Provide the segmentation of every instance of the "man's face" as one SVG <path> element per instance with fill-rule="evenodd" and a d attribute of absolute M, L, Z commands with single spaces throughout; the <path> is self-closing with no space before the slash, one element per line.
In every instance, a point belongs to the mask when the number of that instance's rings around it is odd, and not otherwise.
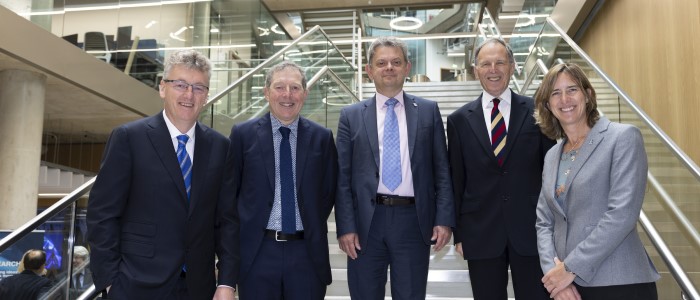
<path fill-rule="evenodd" d="M 196 121 L 206 101 L 208 94 L 209 77 L 206 74 L 192 69 L 188 69 L 179 65 L 174 65 L 165 80 L 174 80 L 174 82 L 169 82 L 161 81 L 159 90 L 161 98 L 164 100 L 164 106 L 165 112 L 168 117 L 176 126 L 180 124 L 194 124 Z"/>
<path fill-rule="evenodd" d="M 504 46 L 498 43 L 489 43 L 482 47 L 476 60 L 476 75 L 480 81 L 484 90 L 491 95 L 496 97 L 502 94 L 508 87 L 510 78 L 514 71 L 514 64 L 509 61 L 507 50 Z"/>
<path fill-rule="evenodd" d="M 264 94 L 269 104 L 271 114 L 286 125 L 290 124 L 298 117 L 308 93 L 302 86 L 302 76 L 295 68 L 285 68 L 274 73 L 269 87 L 265 87 Z"/>
<path fill-rule="evenodd" d="M 83 257 L 77 256 L 73 256 L 73 259 L 72 264 L 74 268 L 76 268 L 82 266 L 85 262 L 85 258 Z"/>
<path fill-rule="evenodd" d="M 390 47 L 378 46 L 375 51 L 371 62 L 366 67 L 366 72 L 370 78 L 374 81 L 377 91 L 385 96 L 392 97 L 402 89 L 405 79 L 410 72 L 411 64 L 405 60 L 402 50 L 398 47 Z"/>

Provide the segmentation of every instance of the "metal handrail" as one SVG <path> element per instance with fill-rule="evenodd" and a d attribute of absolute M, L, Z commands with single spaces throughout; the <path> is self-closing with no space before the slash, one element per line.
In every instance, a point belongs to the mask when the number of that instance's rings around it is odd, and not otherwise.
<path fill-rule="evenodd" d="M 86 193 L 93 185 L 97 177 L 94 177 L 86 182 L 75 190 L 61 199 L 20 227 L 7 235 L 7 236 L 0 240 L 0 252 L 2 252 L 9 248 L 13 244 L 21 239 L 36 229 L 39 225 L 44 223 L 47 221 L 57 213 L 70 206 Z"/>
<path fill-rule="evenodd" d="M 328 37 L 318 24 L 310 30 L 303 34 L 298 38 L 283 48 L 256 67 L 239 78 L 214 96 L 209 99 L 205 105 L 205 107 L 222 98 L 232 90 L 236 88 L 245 82 L 251 77 L 256 74 L 261 70 L 270 65 L 277 59 L 287 52 L 291 48 L 297 45 L 311 35 L 319 31 L 323 34 L 326 39 L 330 41 Z M 349 63 L 340 50 L 331 41 L 331 44 L 346 62 L 354 69 L 356 67 Z"/>
<path fill-rule="evenodd" d="M 662 258 L 669 268 L 671 274 L 682 289 L 685 296 L 689 296 L 696 300 L 700 299 L 700 296 L 680 264 L 670 250 L 656 229 L 643 211 L 640 211 L 640 217 L 638 222 L 642 225 L 650 240 L 659 253 Z"/>
<path fill-rule="evenodd" d="M 675 144 L 643 110 L 615 83 L 606 75 L 598 65 L 594 63 L 592 59 L 561 29 L 551 17 L 547 17 L 547 21 L 579 56 L 581 56 L 598 74 L 605 81 L 619 94 L 628 105 L 632 107 L 633 111 L 638 114 L 647 126 L 649 126 L 653 133 L 657 135 L 683 163 L 700 182 L 700 168 Z"/>
<path fill-rule="evenodd" d="M 536 72 L 531 72 L 527 77 L 522 88 L 519 90 L 519 94 L 524 95 L 527 90 L 538 73 Z M 548 70 L 546 66 L 542 60 L 541 59 L 537 59 L 536 64 L 539 68 L 542 73 L 545 74 L 549 71 Z"/>

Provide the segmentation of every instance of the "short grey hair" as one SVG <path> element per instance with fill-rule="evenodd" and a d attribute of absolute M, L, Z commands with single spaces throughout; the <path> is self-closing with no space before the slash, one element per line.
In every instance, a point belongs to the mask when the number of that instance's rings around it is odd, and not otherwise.
<path fill-rule="evenodd" d="M 381 46 L 382 47 L 393 47 L 400 48 L 403 54 L 405 62 L 409 62 L 408 57 L 408 49 L 407 44 L 403 41 L 393 36 L 383 36 L 378 38 L 370 45 L 368 55 L 368 64 L 372 65 L 371 64 L 375 53 L 377 48 Z"/>
<path fill-rule="evenodd" d="M 207 75 L 207 79 L 211 79 L 211 63 L 208 58 L 199 52 L 195 50 L 189 49 L 181 50 L 174 52 L 166 59 L 164 68 L 163 77 L 166 80 L 173 66 L 179 65 L 185 67 L 186 69 L 198 71 Z"/>
<path fill-rule="evenodd" d="M 83 246 L 74 246 L 74 257 L 80 257 L 84 258 L 88 257 L 89 253 L 87 249 Z"/>
<path fill-rule="evenodd" d="M 285 60 L 279 63 L 268 70 L 265 81 L 265 88 L 270 88 L 274 74 L 288 68 L 295 70 L 301 75 L 302 79 L 301 83 L 304 90 L 306 90 L 307 86 L 307 79 L 305 73 L 300 66 L 293 62 Z"/>
<path fill-rule="evenodd" d="M 511 47 L 503 40 L 499 38 L 495 38 L 491 37 L 493 38 L 488 38 L 478 45 L 474 53 L 474 56 L 473 61 L 476 66 L 477 62 L 477 59 L 480 52 L 483 47 L 488 44 L 500 44 L 506 48 L 509 60 L 511 64 L 515 63 L 513 51 Z"/>

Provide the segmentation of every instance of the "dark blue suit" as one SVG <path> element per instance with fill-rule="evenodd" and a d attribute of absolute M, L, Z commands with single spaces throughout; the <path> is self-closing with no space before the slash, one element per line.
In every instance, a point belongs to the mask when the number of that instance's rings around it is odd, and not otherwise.
<path fill-rule="evenodd" d="M 218 284 L 235 286 L 237 282 L 238 258 L 238 222 L 230 177 L 230 156 L 227 162 L 229 142 L 224 136 L 201 124 L 195 125 L 195 149 L 192 174 L 191 195 L 188 203 L 184 182 L 171 138 L 162 113 L 126 124 L 114 129 L 106 145 L 100 171 L 95 184 L 90 193 L 87 218 L 89 243 L 91 247 L 91 268 L 96 289 L 101 290 L 111 285 L 110 299 L 166 299 L 171 295 L 180 277 L 183 265 L 187 267 L 186 285 L 191 299 L 212 299 L 217 285 L 214 267 L 215 253 L 219 260 Z"/>
<path fill-rule="evenodd" d="M 508 262 L 511 266 L 511 274 L 514 279 L 515 292 L 518 299 L 548 299 L 540 280 L 543 275 L 539 267 L 535 227 L 535 209 L 540 191 L 544 156 L 554 142 L 542 134 L 533 117 L 533 99 L 511 93 L 511 108 L 507 134 L 503 166 L 499 166 L 493 151 L 483 112 L 481 97 L 465 105 L 450 115 L 447 120 L 447 127 L 450 161 L 457 219 L 457 225 L 454 231 L 454 242 L 462 244 L 464 258 L 469 261 L 471 280 L 476 299 L 481 299 L 479 290 L 484 291 L 484 299 L 507 299 L 506 293 Z M 491 261 L 502 257 L 496 265 L 483 266 L 492 277 L 481 273 L 471 263 L 482 261 Z"/>
<path fill-rule="evenodd" d="M 388 231 L 387 235 L 398 235 L 409 226 L 413 226 L 421 246 L 400 250 L 409 252 L 406 257 L 419 257 L 426 270 L 393 273 L 404 263 L 392 264 L 392 296 L 399 297 L 399 291 L 417 291 L 417 298 L 424 299 L 430 240 L 433 233 L 433 227 L 438 225 L 453 227 L 455 223 L 453 202 L 444 128 L 438 106 L 435 102 L 404 93 L 404 101 L 408 142 L 415 200 L 415 205 L 407 206 L 408 209 L 397 208 L 396 213 L 409 217 L 408 222 Z M 375 215 L 376 210 L 385 208 L 375 202 L 380 176 L 380 158 L 378 140 L 376 96 L 342 109 L 339 122 L 337 142 L 339 167 L 338 188 L 336 200 L 336 217 L 338 237 L 350 233 L 358 234 L 362 250 L 356 260 L 348 259 L 350 290 L 352 297 L 365 300 L 362 296 L 367 289 L 376 289 L 371 297 L 383 297 L 384 285 L 381 281 L 382 271 L 377 271 L 377 285 L 370 287 L 363 283 L 356 286 L 353 282 L 353 278 L 367 278 L 367 272 L 373 272 L 354 265 L 367 254 L 366 248 L 370 233 Z M 401 282 L 420 282 L 419 286 L 403 286 Z M 408 277 L 404 280 L 394 282 L 395 276 Z M 386 282 L 386 265 L 383 265 L 383 277 Z M 416 264 L 420 262 L 406 262 L 406 266 Z M 383 225 L 377 224 L 375 229 L 380 229 Z M 387 263 L 378 262 L 374 265 Z"/>
<path fill-rule="evenodd" d="M 264 236 L 273 206 L 275 186 L 275 158 L 270 113 L 265 116 L 233 126 L 230 137 L 234 166 L 232 174 L 235 180 L 235 194 L 241 219 L 241 243 L 240 292 L 241 298 L 265 298 L 262 293 L 271 290 L 278 292 L 281 287 L 267 285 L 258 278 L 275 257 L 276 253 L 266 254 L 269 247 L 285 247 L 284 251 L 302 262 L 299 268 L 309 268 L 312 278 L 285 278 L 285 283 L 289 280 L 298 280 L 300 285 L 311 285 L 310 289 L 322 288 L 321 294 L 332 280 L 329 259 L 327 219 L 333 207 L 337 172 L 337 156 L 332 131 L 304 118 L 299 117 L 296 152 L 296 192 L 299 210 L 304 230 L 304 239 L 300 241 L 277 242 Z M 282 265 L 270 266 L 284 276 L 294 272 L 282 271 Z M 297 295 L 290 296 L 294 299 L 310 299 L 315 296 Z"/>

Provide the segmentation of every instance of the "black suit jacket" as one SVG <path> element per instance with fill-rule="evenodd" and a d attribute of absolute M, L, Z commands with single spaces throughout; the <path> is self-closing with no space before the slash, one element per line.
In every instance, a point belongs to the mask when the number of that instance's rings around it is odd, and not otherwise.
<path fill-rule="evenodd" d="M 499 166 L 492 150 L 481 104 L 482 97 L 465 105 L 450 115 L 447 120 L 447 129 L 450 161 L 457 218 L 457 226 L 454 232 L 454 243 L 462 243 L 464 258 L 469 259 L 485 259 L 497 257 L 502 254 L 509 240 L 516 253 L 525 256 L 537 256 L 535 223 L 536 219 L 535 210 L 541 185 L 543 160 L 548 149 L 554 145 L 554 141 L 547 138 L 542 134 L 533 117 L 533 99 L 515 94 L 511 90 L 512 100 L 508 129 L 503 167 Z"/>
<path fill-rule="evenodd" d="M 232 189 L 228 138 L 199 123 L 195 129 L 195 151 L 193 161 L 191 196 L 188 203 L 183 179 L 173 144 L 162 113 L 123 125 L 113 130 L 105 149 L 101 168 L 90 194 L 87 216 L 88 238 L 91 248 L 91 270 L 97 291 L 112 285 L 109 296 L 118 298 L 141 299 L 162 299 L 172 291 L 184 264 L 187 269 L 187 287 L 193 299 L 212 299 L 217 282 L 214 275 L 214 257 L 218 255 L 218 283 L 235 287 L 237 282 L 238 258 L 238 221 Z"/>
<path fill-rule="evenodd" d="M 235 180 L 235 191 L 240 219 L 241 257 L 241 281 L 245 280 L 264 238 L 264 233 L 273 207 L 275 184 L 275 160 L 270 113 L 264 116 L 233 126 L 230 137 L 232 154 L 234 159 L 232 176 Z M 298 205 L 304 230 L 304 239 L 314 268 L 322 282 L 328 285 L 332 281 L 329 258 L 327 220 L 334 204 L 335 188 L 337 172 L 337 156 L 332 131 L 304 118 L 299 117 L 296 152 L 296 188 Z"/>
<path fill-rule="evenodd" d="M 25 270 L 18 274 L 11 276 L 0 281 L 0 299 L 25 300 L 36 300 L 38 296 L 47 291 L 51 284 L 50 280 L 42 276 L 40 276 L 30 270 Z"/>

